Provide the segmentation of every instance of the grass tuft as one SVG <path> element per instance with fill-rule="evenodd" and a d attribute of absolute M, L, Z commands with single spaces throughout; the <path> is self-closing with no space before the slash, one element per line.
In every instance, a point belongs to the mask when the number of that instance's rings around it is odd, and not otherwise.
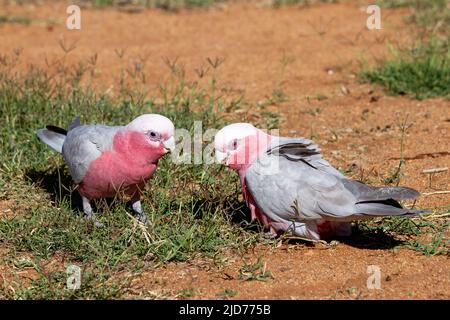
<path fill-rule="evenodd" d="M 31 19 L 25 16 L 10 16 L 0 15 L 0 24 L 5 23 L 12 23 L 28 25 L 31 23 Z"/>
<path fill-rule="evenodd" d="M 447 0 L 380 0 L 378 4 L 389 8 L 409 7 L 411 11 L 408 21 L 415 24 L 418 28 L 418 36 L 420 40 L 407 49 L 399 48 L 393 50 L 393 58 L 373 68 L 364 70 L 360 74 L 360 80 L 382 85 L 389 94 L 398 95 L 410 95 L 417 99 L 424 99 L 436 97 L 449 97 L 450 93 L 450 43 L 449 39 L 450 23 L 450 15 L 449 4 Z"/>
<path fill-rule="evenodd" d="M 447 0 L 381 0 L 377 3 L 383 7 L 394 8 L 407 7 L 411 8 L 412 12 L 408 19 L 409 22 L 414 23 L 423 28 L 427 33 L 449 34 L 450 16 L 449 4 Z"/>
<path fill-rule="evenodd" d="M 450 93 L 450 46 L 448 41 L 442 41 L 435 38 L 430 41 L 409 49 L 400 51 L 394 51 L 395 58 L 384 63 L 372 69 L 364 70 L 360 73 L 360 77 L 364 81 L 382 85 L 389 94 L 398 95 L 411 95 L 417 99 L 423 99 L 442 96 L 449 97 Z"/>
<path fill-rule="evenodd" d="M 125 202 L 119 199 L 97 201 L 95 205 L 99 220 L 106 227 L 98 229 L 83 219 L 79 195 L 74 189 L 66 166 L 62 158 L 37 139 L 35 130 L 49 124 L 65 127 L 75 117 L 79 115 L 84 123 L 126 124 L 140 114 L 152 112 L 163 114 L 172 119 L 176 127 L 193 131 L 195 121 L 202 121 L 204 128 L 218 128 L 224 124 L 220 117 L 220 108 L 229 108 L 227 102 L 206 92 L 196 84 L 182 81 L 173 84 L 174 88 L 162 87 L 163 99 L 157 99 L 122 88 L 118 97 L 97 94 L 82 82 L 82 72 L 64 72 L 62 78 L 55 77 L 46 71 L 34 68 L 25 73 L 11 72 L 11 65 L 0 69 L 0 157 L 0 203 L 6 204 L 11 215 L 0 214 L 0 249 L 7 248 L 9 259 L 25 253 L 30 263 L 17 265 L 6 273 L 15 280 L 0 285 L 0 298 L 111 298 L 123 295 L 128 282 L 136 273 L 173 261 L 185 261 L 199 256 L 215 258 L 228 250 L 244 250 L 256 243 L 258 234 L 249 231 L 246 208 L 240 197 L 240 188 L 236 174 L 217 165 L 176 165 L 167 158 L 162 160 L 144 192 L 143 207 L 153 223 L 153 227 L 141 228 L 130 215 L 131 211 Z M 67 275 L 61 272 L 65 265 L 57 271 L 48 270 L 46 266 L 53 263 L 73 264 L 82 267 L 83 282 L 80 289 L 75 291 L 66 288 Z M 36 273 L 30 284 L 17 275 L 23 270 Z M 128 276 L 121 276 L 122 270 L 131 270 Z M 12 261 L 0 262 L 10 266 Z"/>
<path fill-rule="evenodd" d="M 212 0 L 131 0 L 127 2 L 115 0 L 91 0 L 92 6 L 101 8 L 113 6 L 121 6 L 125 4 L 132 5 L 139 5 L 151 8 L 159 8 L 167 10 L 176 10 L 186 8 L 188 9 L 193 8 L 209 7 L 213 5 L 218 2 L 222 2 L 224 1 Z"/>

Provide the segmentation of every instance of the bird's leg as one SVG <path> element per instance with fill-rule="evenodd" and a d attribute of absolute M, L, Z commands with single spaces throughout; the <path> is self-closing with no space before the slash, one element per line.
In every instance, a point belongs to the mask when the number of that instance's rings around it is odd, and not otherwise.
<path fill-rule="evenodd" d="M 103 225 L 95 219 L 94 218 L 93 210 L 92 209 L 89 199 L 83 196 L 82 195 L 82 199 L 83 211 L 85 215 L 85 218 L 90 221 L 90 220 L 94 221 L 95 226 L 101 228 L 99 227 L 103 227 Z"/>
<path fill-rule="evenodd" d="M 261 240 L 272 240 L 276 238 L 277 238 L 277 233 L 274 233 L 270 231 L 268 231 L 264 232 L 261 236 Z"/>
<path fill-rule="evenodd" d="M 263 233 L 261 238 L 264 240 L 271 240 L 275 239 L 278 235 L 277 231 L 271 226 L 269 226 L 269 230 Z"/>
<path fill-rule="evenodd" d="M 139 221 L 146 225 L 152 224 L 151 223 L 147 215 L 142 210 L 142 208 L 140 198 L 140 192 L 138 191 L 134 193 L 131 200 L 131 204 L 136 217 Z"/>

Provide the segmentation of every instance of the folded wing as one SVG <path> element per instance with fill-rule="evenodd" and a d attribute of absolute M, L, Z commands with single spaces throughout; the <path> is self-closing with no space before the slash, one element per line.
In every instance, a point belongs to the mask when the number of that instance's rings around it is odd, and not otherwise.
<path fill-rule="evenodd" d="M 78 125 L 68 132 L 62 151 L 64 157 L 69 167 L 73 179 L 75 183 L 81 182 L 85 175 L 91 163 L 99 157 L 106 151 L 112 150 L 114 136 L 120 127 L 112 127 L 100 125 Z"/>
<path fill-rule="evenodd" d="M 246 183 L 260 209 L 274 221 L 297 221 L 304 222 L 321 219 L 335 221 L 347 221 L 377 216 L 396 215 L 412 215 L 423 212 L 418 210 L 405 209 L 395 200 L 413 199 L 419 196 L 418 192 L 410 188 L 396 187 L 371 187 L 360 182 L 346 179 L 341 173 L 330 165 L 322 156 L 319 148 L 308 139 L 298 138 L 281 138 L 272 144 L 268 149 L 248 170 L 246 176 Z"/>

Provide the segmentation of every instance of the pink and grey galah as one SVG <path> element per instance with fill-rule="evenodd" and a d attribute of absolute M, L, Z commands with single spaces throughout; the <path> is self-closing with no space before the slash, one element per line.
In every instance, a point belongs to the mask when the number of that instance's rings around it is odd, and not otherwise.
<path fill-rule="evenodd" d="M 87 125 L 81 125 L 79 118 L 72 122 L 67 130 L 50 125 L 37 131 L 37 136 L 54 150 L 62 154 L 69 168 L 70 173 L 82 198 L 83 210 L 88 219 L 93 219 L 93 211 L 90 203 L 92 199 L 113 197 L 120 193 L 130 196 L 132 207 L 138 219 L 144 223 L 148 223 L 148 217 L 142 210 L 140 196 L 146 182 L 156 169 L 159 159 L 175 147 L 174 134 L 174 124 L 167 118 L 158 114 L 145 114 L 138 117 L 125 126 Z"/>
<path fill-rule="evenodd" d="M 214 147 L 217 160 L 238 172 L 246 202 L 251 212 L 252 220 L 257 219 L 268 228 L 271 235 L 287 232 L 299 237 L 312 240 L 319 240 L 336 236 L 349 236 L 351 232 L 351 221 L 376 217 L 391 216 L 413 216 L 426 211 L 403 208 L 398 201 L 417 198 L 420 194 L 415 190 L 405 187 L 373 187 L 358 181 L 348 179 L 325 160 L 322 156 L 319 147 L 310 140 L 303 138 L 292 138 L 269 135 L 248 123 L 235 123 L 222 128 L 215 136 Z"/>

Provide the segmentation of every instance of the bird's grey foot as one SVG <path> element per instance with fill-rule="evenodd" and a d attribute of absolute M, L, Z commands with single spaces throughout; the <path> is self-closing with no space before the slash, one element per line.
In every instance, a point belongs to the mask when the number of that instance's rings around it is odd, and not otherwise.
<path fill-rule="evenodd" d="M 265 232 L 261 235 L 260 239 L 263 240 L 272 240 L 276 238 L 276 235 L 272 234 L 274 233 L 269 232 Z"/>
<path fill-rule="evenodd" d="M 147 225 L 151 225 L 151 223 L 147 215 L 148 214 L 142 213 L 140 214 L 136 214 L 136 216 L 137 220 L 141 222 L 142 224 Z"/>
<path fill-rule="evenodd" d="M 330 240 L 332 241 L 328 242 L 324 240 L 315 240 L 317 244 L 320 244 L 329 249 L 331 248 L 335 248 L 339 243 L 339 242 L 335 240 Z"/>
<path fill-rule="evenodd" d="M 132 207 L 135 213 L 135 215 L 136 219 L 145 225 L 151 225 L 151 223 L 147 215 L 142 210 L 142 208 L 140 200 L 135 200 L 133 201 L 132 202 Z"/>
<path fill-rule="evenodd" d="M 96 220 L 91 206 L 90 203 L 89 199 L 85 198 L 87 197 L 82 197 L 83 207 L 83 211 L 85 215 L 85 219 L 88 221 L 93 221 L 95 227 L 99 228 L 103 227 L 103 224 Z"/>
<path fill-rule="evenodd" d="M 261 235 L 261 239 L 264 240 L 271 240 L 275 239 L 278 235 L 276 231 L 271 227 L 270 227 L 269 231 L 265 232 Z"/>

